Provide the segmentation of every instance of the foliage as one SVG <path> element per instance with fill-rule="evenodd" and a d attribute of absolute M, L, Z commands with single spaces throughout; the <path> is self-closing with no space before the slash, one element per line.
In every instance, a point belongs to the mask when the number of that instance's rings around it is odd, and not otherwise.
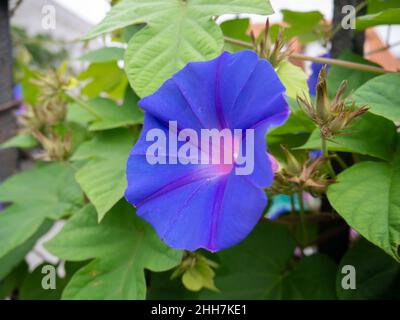
<path fill-rule="evenodd" d="M 0 296 L 22 299 L 391 299 L 400 299 L 400 146 L 399 141 L 400 101 L 397 95 L 400 79 L 399 72 L 377 74 L 378 65 L 351 52 L 343 52 L 330 68 L 326 77 L 324 68 L 316 86 L 316 96 L 310 98 L 306 71 L 293 63 L 287 41 L 296 37 L 303 45 L 316 41 L 327 47 L 334 32 L 319 11 L 301 12 L 282 10 L 284 23 L 280 37 L 277 25 L 269 26 L 257 38 L 249 32 L 251 25 L 248 18 L 235 18 L 218 24 L 216 17 L 228 13 L 270 15 L 273 11 L 267 0 L 121 0 L 114 5 L 105 18 L 85 36 L 87 41 L 100 35 L 113 38 L 112 45 L 86 52 L 78 58 L 86 67 L 79 73 L 59 61 L 65 57 L 63 49 L 55 53 L 42 44 L 52 40 L 42 36 L 30 37 L 22 30 L 14 29 L 16 80 L 21 86 L 24 108 L 18 116 L 20 127 L 17 135 L 0 145 L 0 149 L 16 147 L 32 160 L 32 167 L 15 174 L 0 185 Z M 214 253 L 199 250 L 192 252 L 170 248 L 157 235 L 152 227 L 137 216 L 136 209 L 125 201 L 127 159 L 143 128 L 144 114 L 138 105 L 139 99 L 152 94 L 169 78 L 190 62 L 211 60 L 225 51 L 235 52 L 251 47 L 263 58 L 269 59 L 286 90 L 286 98 L 291 110 L 290 118 L 284 125 L 271 129 L 266 139 L 271 158 L 277 165 L 274 184 L 265 191 L 269 202 L 263 213 L 268 214 L 283 193 L 290 200 L 289 209 L 273 220 L 263 217 L 247 238 L 233 247 Z M 24 259 L 40 239 L 60 220 L 66 222 L 60 232 L 45 243 L 45 248 L 60 260 L 54 266 L 65 265 L 65 276 L 57 278 L 57 291 L 41 290 L 41 265 L 29 271 Z M 368 0 L 367 14 L 356 19 L 357 31 L 374 25 L 399 24 L 400 1 Z M 359 236 L 348 238 L 349 246 L 336 262 L 337 252 L 320 253 L 321 243 L 334 240 L 339 233 L 335 228 L 336 221 Z M 356 267 L 356 290 L 344 290 L 342 267 L 349 265 Z M 249 194 L 235 195 L 235 201 L 243 203 L 236 211 L 245 210 Z M 312 195 L 323 203 L 324 210 L 309 199 Z M 329 226 L 326 233 L 320 227 L 322 222 Z M 349 68 L 348 63 L 357 63 L 356 69 Z"/>

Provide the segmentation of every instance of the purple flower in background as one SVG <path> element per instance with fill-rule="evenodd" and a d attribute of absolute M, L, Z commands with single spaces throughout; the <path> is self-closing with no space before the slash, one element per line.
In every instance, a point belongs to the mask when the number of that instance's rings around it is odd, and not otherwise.
<path fill-rule="evenodd" d="M 307 82 L 309 89 L 309 93 L 311 96 L 315 96 L 316 95 L 316 91 L 315 88 L 317 84 L 318 80 L 318 76 L 322 67 L 324 66 L 324 64 L 315 62 L 314 61 L 311 65 L 311 73 Z M 331 57 L 330 53 L 327 53 L 319 57 L 325 58 L 329 58 Z M 329 65 L 327 65 L 327 67 L 326 71 L 328 72 L 329 69 Z"/>
<path fill-rule="evenodd" d="M 319 157 L 322 157 L 323 155 L 323 154 L 322 150 L 318 149 L 314 149 L 316 150 L 311 150 L 309 151 L 309 155 L 310 159 L 314 160 Z"/>
<path fill-rule="evenodd" d="M 22 92 L 22 86 L 19 84 L 18 84 L 14 86 L 13 91 L 14 99 L 17 100 L 21 100 L 21 104 L 20 105 L 15 112 L 16 115 L 18 116 L 22 115 L 27 111 L 27 107 L 26 106 L 22 101 L 23 97 Z"/>
<path fill-rule="evenodd" d="M 125 193 L 126 199 L 137 208 L 137 214 L 152 225 L 161 239 L 173 248 L 192 250 L 203 248 L 213 252 L 232 246 L 246 237 L 261 217 L 267 201 L 263 188 L 272 184 L 273 172 L 270 159 L 267 154 L 265 136 L 268 128 L 284 123 L 288 117 L 289 109 L 284 97 L 285 89 L 270 63 L 261 59 L 252 51 L 242 51 L 234 54 L 225 52 L 212 61 L 190 63 L 164 83 L 155 93 L 140 100 L 139 104 L 145 111 L 144 127 L 138 141 L 131 151 L 127 164 L 127 174 L 128 186 Z M 220 151 L 220 145 L 217 149 L 198 143 L 194 137 L 188 137 L 189 128 L 193 136 L 202 137 L 203 130 L 216 130 L 215 135 L 224 131 L 233 134 L 221 140 L 230 140 L 234 148 L 222 151 L 227 158 L 233 159 L 233 163 L 198 163 L 194 161 L 183 163 L 181 149 L 189 145 L 191 152 L 186 160 L 191 160 L 204 154 L 209 154 L 214 161 L 214 154 Z M 244 150 L 253 152 L 254 165 L 250 173 L 238 174 L 239 163 L 238 154 Z M 151 157 L 165 160 L 157 162 L 149 158 L 149 150 L 154 147 L 153 133 L 164 134 L 167 139 L 165 148 L 159 148 Z M 236 130 L 241 130 L 247 133 L 239 139 L 235 134 Z M 175 142 L 169 138 L 173 135 L 186 138 Z M 254 142 L 254 149 L 248 148 L 249 141 Z M 252 133 L 253 140 L 248 140 L 248 133 Z M 175 129 L 171 130 L 171 123 L 176 123 Z M 159 134 L 157 143 L 162 140 Z"/>

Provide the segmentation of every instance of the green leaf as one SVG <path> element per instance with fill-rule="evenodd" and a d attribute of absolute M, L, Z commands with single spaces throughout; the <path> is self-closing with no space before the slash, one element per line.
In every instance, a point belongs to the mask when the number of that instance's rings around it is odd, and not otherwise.
<path fill-rule="evenodd" d="M 124 104 L 119 105 L 112 100 L 98 97 L 90 100 L 87 102 L 95 112 L 97 116 L 90 113 L 84 109 L 77 103 L 73 106 L 72 115 L 70 110 L 69 119 L 78 118 L 80 116 L 80 121 L 84 121 L 90 123 L 89 130 L 92 131 L 106 130 L 121 127 L 143 123 L 143 113 L 137 104 L 138 98 L 134 94 L 130 88 L 126 88 L 130 90 L 133 96 L 126 100 Z M 76 110 L 76 106 L 80 107 L 82 110 Z"/>
<path fill-rule="evenodd" d="M 34 234 L 27 240 L 22 244 L 15 248 L 0 259 L 0 281 L 15 267 L 20 263 L 34 246 L 39 238 L 45 233 L 49 230 L 52 224 L 49 220 L 44 222 Z"/>
<path fill-rule="evenodd" d="M 246 33 L 249 29 L 250 25 L 250 18 L 245 18 L 243 19 L 238 19 L 228 20 L 221 23 L 220 26 L 224 36 L 225 36 L 247 42 L 251 42 L 251 37 Z M 244 47 L 226 42 L 225 41 L 224 50 L 231 52 L 236 52 L 242 50 Z"/>
<path fill-rule="evenodd" d="M 397 140 L 396 127 L 392 122 L 382 117 L 372 114 L 368 112 L 363 115 L 347 130 L 345 134 L 337 136 L 328 140 L 327 147 L 331 151 L 353 152 L 365 155 L 369 155 L 380 159 L 387 160 L 391 160 L 396 149 Z M 309 139 L 304 145 L 299 148 L 303 149 L 321 149 L 321 140 L 319 131 L 317 128 L 311 135 Z"/>
<path fill-rule="evenodd" d="M 134 34 L 141 30 L 145 25 L 146 24 L 134 24 L 136 25 L 131 25 L 124 28 L 122 31 L 121 37 L 123 42 L 128 43 Z"/>
<path fill-rule="evenodd" d="M 355 165 L 339 174 L 337 178 L 337 183 L 330 186 L 327 193 L 329 201 L 334 208 L 346 221 L 350 226 L 371 242 L 383 249 L 384 251 L 400 261 L 400 188 L 400 156 L 398 153 L 392 163 L 370 162 L 363 162 Z"/>
<path fill-rule="evenodd" d="M 240 19 L 227 20 L 221 23 L 220 26 L 224 36 L 232 37 L 232 38 L 240 40 L 245 41 L 251 40 L 251 37 L 246 33 L 249 29 L 250 25 L 250 19 L 248 18 L 238 18 Z"/>
<path fill-rule="evenodd" d="M 109 62 L 93 63 L 83 72 L 77 78 L 82 81 L 88 81 L 88 83 L 82 88 L 81 93 L 89 97 L 96 97 L 102 93 L 107 93 L 111 98 L 119 99 L 123 97 L 123 94 L 127 85 L 127 80 L 123 70 L 119 68 L 116 61 L 107 61 Z"/>
<path fill-rule="evenodd" d="M 98 225 L 96 212 L 93 206 L 88 205 L 75 215 L 67 223 L 59 234 L 45 245 L 48 250 L 65 260 L 80 261 L 90 259 L 95 259 L 75 273 L 63 294 L 63 299 L 144 299 L 146 294 L 146 287 L 144 269 L 158 272 L 167 270 L 177 265 L 182 257 L 182 252 L 168 247 L 161 241 L 151 227 L 136 216 L 133 208 L 124 201 L 120 201 Z"/>
<path fill-rule="evenodd" d="M 65 163 L 56 163 L 49 165 L 44 165 L 38 168 L 28 171 L 23 172 L 10 178 L 0 185 L 0 202 L 12 202 L 13 204 L 1 212 L 0 217 L 0 257 L 2 257 L 22 244 L 30 238 L 39 228 L 46 218 L 55 220 L 67 215 L 72 214 L 77 208 L 81 206 L 83 199 L 82 193 L 74 178 L 72 168 Z"/>
<path fill-rule="evenodd" d="M 332 65 L 329 70 L 327 80 L 329 97 L 333 97 L 335 95 L 340 85 L 343 80 L 347 80 L 348 84 L 347 88 L 344 94 L 345 97 L 369 80 L 377 76 L 377 74 L 372 72 L 351 69 L 338 66 Z M 338 59 L 374 66 L 380 66 L 370 61 L 365 59 L 358 55 L 349 52 L 345 52 L 338 57 Z"/>
<path fill-rule="evenodd" d="M 321 38 L 323 15 L 318 11 L 301 12 L 288 10 L 282 10 L 283 18 L 284 22 L 288 23 L 290 27 L 285 28 L 284 36 L 289 39 L 294 37 L 298 37 L 303 44 L 317 40 Z"/>
<path fill-rule="evenodd" d="M 357 31 L 361 31 L 369 27 L 380 25 L 387 25 L 400 24 L 400 8 L 393 8 L 386 10 L 373 14 L 366 15 L 356 18 L 356 27 Z"/>
<path fill-rule="evenodd" d="M 195 18 L 186 15 L 186 10 L 174 13 L 174 21 L 170 21 L 167 27 L 163 25 L 159 28 L 153 27 L 146 27 L 134 35 L 130 41 L 127 48 L 125 58 L 125 69 L 131 85 L 137 94 L 141 97 L 151 94 L 166 80 L 173 74 L 182 68 L 190 61 L 199 61 L 212 59 L 220 53 L 223 46 L 223 38 L 220 30 L 216 23 L 210 20 L 202 20 L 200 22 Z"/>
<path fill-rule="evenodd" d="M 303 70 L 299 67 L 285 60 L 280 63 L 278 67 L 277 73 L 280 79 L 284 85 L 286 89 L 286 95 L 291 98 L 296 99 L 297 95 L 302 97 L 307 96 L 309 91 L 307 83 L 307 76 Z"/>
<path fill-rule="evenodd" d="M 269 2 L 264 0 L 249 0 L 245 2 L 238 0 L 197 0 L 187 1 L 177 0 L 151 1 L 125 0 L 113 7 L 104 20 L 91 31 L 87 36 L 89 38 L 103 33 L 134 24 L 147 23 L 147 25 L 133 36 L 129 42 L 125 55 L 125 69 L 131 85 L 141 98 L 153 92 L 166 80 L 190 61 L 197 61 L 208 60 L 215 57 L 221 52 L 224 43 L 222 33 L 219 27 L 210 17 L 227 13 L 244 13 L 267 14 L 272 12 Z"/>
<path fill-rule="evenodd" d="M 400 0 L 367 0 L 368 4 L 367 8 L 367 12 L 368 14 L 375 13 L 385 10 L 385 9 L 398 8 L 400 7 Z"/>
<path fill-rule="evenodd" d="M 276 134 L 278 135 L 272 134 L 267 136 L 268 149 L 271 154 L 276 155 L 281 155 L 281 158 L 284 159 L 283 151 L 281 146 L 284 145 L 291 149 L 298 148 L 305 144 L 305 143 L 309 137 L 309 133 L 304 133 L 298 132 L 300 133 L 288 134 Z"/>
<path fill-rule="evenodd" d="M 176 19 L 176 13 L 187 8 L 188 11 L 195 12 L 204 17 L 209 17 L 226 13 L 251 13 L 264 15 L 274 13 L 268 1 L 264 0 L 248 0 L 245 2 L 238 0 L 193 0 L 188 4 L 181 0 L 124 0 L 112 8 L 104 19 L 85 36 L 86 39 L 92 38 L 106 32 L 109 32 L 129 25 L 154 22 L 155 24 L 165 18 L 170 22 Z"/>
<path fill-rule="evenodd" d="M 358 105 L 362 105 L 366 104 L 369 108 L 370 112 L 383 116 L 392 121 L 400 121 L 400 98 L 398 95 L 400 80 L 400 73 L 390 73 L 374 78 L 363 85 L 354 93 L 354 99 Z"/>
<path fill-rule="evenodd" d="M 91 112 L 90 112 L 81 105 L 83 104 L 76 101 L 68 104 L 67 109 L 67 115 L 66 120 L 71 123 L 76 123 L 84 127 L 88 126 L 90 122 L 92 122 L 95 118 L 96 120 L 95 111 L 91 110 Z M 86 102 L 86 106 L 92 106 Z"/>
<path fill-rule="evenodd" d="M 345 255 L 342 259 L 337 274 L 337 294 L 340 299 L 355 299 L 359 300 L 388 299 L 393 298 L 395 287 L 395 283 L 400 274 L 400 264 L 386 254 L 379 248 L 364 239 L 359 239 Z M 354 267 L 356 272 L 355 283 L 356 281 L 356 289 L 343 289 L 342 281 L 345 276 L 341 269 L 346 265 L 350 265 Z"/>
<path fill-rule="evenodd" d="M 114 61 L 123 60 L 124 52 L 126 51 L 122 48 L 118 47 L 106 47 L 91 51 L 79 57 L 79 60 L 92 62 L 101 62 Z"/>
<path fill-rule="evenodd" d="M 123 196 L 126 187 L 125 168 L 130 149 L 134 142 L 134 135 L 127 129 L 115 129 L 99 133 L 95 138 L 81 145 L 72 158 L 72 160 L 84 160 L 88 161 L 76 172 L 76 179 L 79 184 L 98 212 L 98 219 L 101 220 L 104 216 Z"/>
<path fill-rule="evenodd" d="M 32 148 L 38 145 L 38 141 L 33 137 L 29 134 L 18 134 L 0 145 L 0 149 L 10 148 L 17 147 L 15 148 L 27 149 Z"/>
<path fill-rule="evenodd" d="M 327 257 L 320 255 L 314 255 L 303 259 L 298 263 L 294 263 L 293 257 L 295 248 L 295 242 L 285 227 L 272 224 L 259 224 L 252 233 L 240 244 L 232 248 L 225 250 L 218 254 L 220 261 L 220 266 L 216 271 L 216 286 L 221 293 L 213 293 L 209 291 L 204 291 L 200 294 L 200 298 L 225 299 L 332 299 L 336 297 L 335 290 L 336 264 Z"/>

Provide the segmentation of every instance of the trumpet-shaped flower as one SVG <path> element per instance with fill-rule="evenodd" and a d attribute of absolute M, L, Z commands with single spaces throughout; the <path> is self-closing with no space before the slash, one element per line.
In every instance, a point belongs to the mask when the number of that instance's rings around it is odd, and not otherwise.
<path fill-rule="evenodd" d="M 232 246 L 246 237 L 260 219 L 267 202 L 263 188 L 270 186 L 274 176 L 271 161 L 266 151 L 266 133 L 269 127 L 282 124 L 288 117 L 289 109 L 284 97 L 285 90 L 274 69 L 268 61 L 261 59 L 252 51 L 242 51 L 234 54 L 224 52 L 218 58 L 205 62 L 191 62 L 165 82 L 155 93 L 140 100 L 139 105 L 145 112 L 144 126 L 141 135 L 131 151 L 127 164 L 127 175 L 128 185 L 125 195 L 126 199 L 137 208 L 137 214 L 153 226 L 160 238 L 170 246 L 178 249 L 195 250 L 199 248 L 216 251 Z"/>

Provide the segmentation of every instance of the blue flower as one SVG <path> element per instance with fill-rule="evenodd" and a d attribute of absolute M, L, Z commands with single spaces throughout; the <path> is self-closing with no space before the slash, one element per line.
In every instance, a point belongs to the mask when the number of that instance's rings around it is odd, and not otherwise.
<path fill-rule="evenodd" d="M 194 251 L 199 248 L 216 251 L 232 246 L 246 237 L 260 219 L 267 202 L 266 195 L 263 188 L 270 186 L 273 180 L 273 171 L 266 150 L 265 135 L 269 127 L 280 125 L 286 121 L 289 111 L 284 95 L 285 89 L 270 63 L 258 57 L 253 51 L 247 50 L 232 54 L 225 52 L 214 60 L 203 62 L 191 62 L 165 82 L 155 93 L 140 100 L 138 105 L 145 110 L 144 124 L 140 137 L 130 153 L 126 170 L 128 185 L 125 194 L 126 199 L 136 207 L 138 215 L 152 225 L 161 239 L 174 248 Z M 206 129 L 215 130 L 214 135 L 226 130 L 231 134 L 231 148 L 227 157 L 233 159 L 232 163 L 214 163 L 214 147 L 206 148 L 196 140 Z M 253 152 L 254 167 L 246 174 L 238 174 L 239 164 L 238 157 L 245 149 L 247 153 Z M 196 137 L 187 137 L 176 142 L 173 138 L 187 132 L 188 128 Z M 212 161 L 204 163 L 197 161 L 204 154 L 210 156 Z M 165 141 L 166 146 L 157 148 L 154 152 L 154 144 Z M 246 134 L 237 139 L 235 134 L 236 130 L 242 130 Z M 183 156 L 181 151 L 184 147 L 191 152 Z M 247 138 L 252 132 L 253 140 Z M 250 142 L 254 143 L 253 149 L 249 146 Z M 226 140 L 219 137 L 220 142 Z M 159 138 L 154 138 L 156 132 Z M 168 138 L 162 140 L 162 135 Z"/>
<path fill-rule="evenodd" d="M 311 150 L 309 151 L 309 155 L 310 159 L 314 160 L 319 157 L 322 157 L 323 155 L 323 154 L 322 150 L 318 149 L 314 149 L 316 150 Z"/>
<path fill-rule="evenodd" d="M 309 93 L 312 97 L 316 95 L 316 87 L 318 80 L 318 76 L 322 67 L 325 65 L 317 62 L 313 62 L 311 65 L 311 73 L 307 82 L 309 89 Z M 320 57 L 326 58 L 330 58 L 331 57 L 330 53 L 326 53 Z M 329 69 L 329 65 L 327 65 L 327 73 Z"/>

